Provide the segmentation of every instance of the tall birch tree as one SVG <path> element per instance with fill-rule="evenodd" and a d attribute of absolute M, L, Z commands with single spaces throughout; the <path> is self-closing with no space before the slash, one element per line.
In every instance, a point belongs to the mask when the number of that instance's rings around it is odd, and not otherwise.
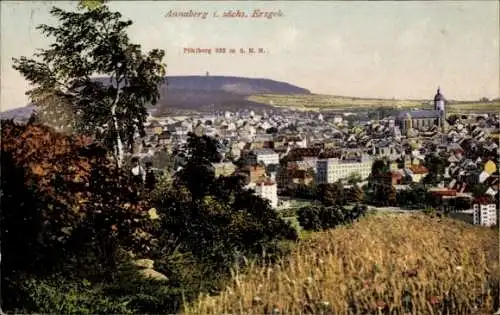
<path fill-rule="evenodd" d="M 32 60 L 26 57 L 14 58 L 14 68 L 18 71 L 31 83 L 32 87 L 27 94 L 35 105 L 36 117 L 59 131 L 68 131 L 92 136 L 106 144 L 112 151 L 118 167 L 122 167 L 125 151 L 133 149 L 134 134 L 144 135 L 144 124 L 148 115 L 146 105 L 156 105 L 160 97 L 159 87 L 164 81 L 166 69 L 163 59 L 165 54 L 163 50 L 155 49 L 143 54 L 140 45 L 131 43 L 126 31 L 133 21 L 122 19 L 120 12 L 112 12 L 103 1 L 80 1 L 76 11 L 66 11 L 54 6 L 49 12 L 60 22 L 55 26 L 42 24 L 37 27 L 45 36 L 53 41 L 47 49 L 41 49 L 35 52 Z"/>

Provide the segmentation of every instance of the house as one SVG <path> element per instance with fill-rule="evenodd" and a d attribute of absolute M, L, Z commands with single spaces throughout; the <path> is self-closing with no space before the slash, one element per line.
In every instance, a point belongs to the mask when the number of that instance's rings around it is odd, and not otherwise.
<path fill-rule="evenodd" d="M 263 148 L 259 149 L 255 149 L 251 151 L 248 157 L 249 158 L 249 162 L 253 164 L 257 164 L 261 163 L 267 166 L 275 164 L 279 164 L 279 154 L 273 150 L 271 149 L 266 148 Z"/>
<path fill-rule="evenodd" d="M 408 170 L 410 170 L 410 174 L 409 174 L 412 178 L 413 182 L 421 182 L 421 181 L 429 172 L 427 168 L 422 165 L 410 165 L 412 166 L 408 167 Z"/>
<path fill-rule="evenodd" d="M 480 198 L 475 198 L 473 206 L 473 223 L 477 225 L 488 226 L 493 226 L 497 224 L 497 207 L 496 203 L 489 198 L 485 197 Z"/>
<path fill-rule="evenodd" d="M 163 146 L 169 144 L 171 139 L 171 136 L 169 132 L 167 131 L 163 132 L 158 136 L 158 144 Z"/>
<path fill-rule="evenodd" d="M 308 148 L 295 148 L 291 150 L 287 156 L 287 159 L 291 161 L 303 161 L 311 168 L 315 168 L 317 163 L 318 157 L 322 149 L 318 148 L 310 147 Z"/>
<path fill-rule="evenodd" d="M 157 121 L 153 120 L 153 121 L 145 123 L 144 126 L 145 124 L 144 130 L 145 128 L 146 135 L 158 135 L 162 133 L 163 131 L 163 126 Z"/>
<path fill-rule="evenodd" d="M 339 124 L 343 122 L 343 117 L 340 115 L 335 115 L 333 118 L 333 123 L 335 124 Z"/>
<path fill-rule="evenodd" d="M 282 165 L 279 169 L 277 176 L 277 182 L 280 187 L 288 187 L 292 185 L 307 185 L 311 184 L 314 180 L 314 172 L 309 168 L 307 168 L 307 165 L 298 165 L 304 162 L 289 162 L 285 165 Z"/>
<path fill-rule="evenodd" d="M 278 201 L 277 186 L 276 182 L 275 182 L 269 178 L 261 177 L 254 183 L 252 183 L 247 187 L 255 189 L 255 194 L 263 199 L 264 199 L 269 201 L 272 208 L 276 209 L 278 205 Z"/>
<path fill-rule="evenodd" d="M 255 183 L 258 179 L 266 175 L 266 170 L 264 166 L 258 165 L 248 165 L 238 170 L 237 171 L 238 174 L 244 175 L 248 178 L 251 183 Z"/>
<path fill-rule="evenodd" d="M 391 175 L 391 182 L 392 186 L 402 185 L 404 181 L 404 177 L 401 171 L 397 170 L 395 171 L 390 171 Z"/>
<path fill-rule="evenodd" d="M 373 161 L 369 156 L 363 155 L 361 157 L 353 159 L 343 159 L 335 158 L 319 159 L 317 162 L 316 175 L 318 183 L 333 183 L 341 179 L 348 178 L 351 174 L 356 173 L 360 175 L 362 179 L 366 179 L 370 175 Z"/>
<path fill-rule="evenodd" d="M 295 170 L 290 170 L 290 177 L 292 180 L 293 184 L 300 185 L 310 185 L 314 180 L 314 174 L 306 170 L 297 169 Z"/>
<path fill-rule="evenodd" d="M 215 177 L 217 178 L 221 176 L 229 176 L 233 175 L 236 170 L 236 166 L 231 162 L 223 162 L 219 163 L 212 163 L 212 164 L 214 171 Z"/>

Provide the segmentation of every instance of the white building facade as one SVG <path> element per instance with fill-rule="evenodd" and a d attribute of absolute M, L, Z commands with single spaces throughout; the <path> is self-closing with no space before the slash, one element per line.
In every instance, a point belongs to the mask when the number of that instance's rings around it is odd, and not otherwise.
<path fill-rule="evenodd" d="M 247 187 L 255 190 L 255 194 L 263 199 L 268 200 L 272 208 L 275 209 L 278 207 L 278 199 L 277 186 L 276 182 L 271 179 L 267 178 L 252 184 L 248 185 Z"/>
<path fill-rule="evenodd" d="M 492 226 L 496 225 L 497 221 L 497 209 L 496 204 L 492 203 L 484 204 L 478 203 L 473 204 L 473 222 L 475 225 L 488 226 Z"/>
<path fill-rule="evenodd" d="M 254 160 L 258 165 L 258 163 L 262 163 L 266 166 L 271 165 L 278 165 L 279 163 L 279 154 L 273 150 L 271 149 L 256 149 L 252 151 L 254 159 Z"/>
<path fill-rule="evenodd" d="M 373 162 L 371 158 L 363 156 L 360 160 L 355 161 L 347 160 L 341 160 L 337 158 L 321 159 L 317 161 L 316 172 L 316 179 L 318 183 L 334 183 L 342 179 L 348 178 L 351 174 L 356 173 L 360 175 L 362 179 L 366 179 L 370 175 Z"/>

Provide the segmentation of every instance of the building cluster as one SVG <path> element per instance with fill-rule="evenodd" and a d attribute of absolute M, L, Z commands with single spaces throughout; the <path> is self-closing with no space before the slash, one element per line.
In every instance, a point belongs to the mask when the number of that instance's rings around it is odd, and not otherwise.
<path fill-rule="evenodd" d="M 279 194 L 281 190 L 300 185 L 343 182 L 356 178 L 363 184 L 371 173 L 373 162 L 379 158 L 389 161 L 392 183 L 397 190 L 410 189 L 410 183 L 419 183 L 432 171 L 424 166 L 424 161 L 434 156 L 443 162 L 444 172 L 433 192 L 445 201 L 445 206 L 452 207 L 451 199 L 464 196 L 472 199 L 473 222 L 489 226 L 497 217 L 497 198 L 499 189 L 498 163 L 499 149 L 499 117 L 495 114 L 447 114 L 445 110 L 446 101 L 439 89 L 429 110 L 402 110 L 395 115 L 375 120 L 359 120 L 350 113 L 321 113 L 282 111 L 256 113 L 252 111 L 226 112 L 207 114 L 198 113 L 188 116 L 150 117 L 146 125 L 146 136 L 136 149 L 137 155 L 144 157 L 153 155 L 158 149 L 173 152 L 187 141 L 188 133 L 211 136 L 217 140 L 222 159 L 212 165 L 216 176 L 225 176 L 237 173 L 247 176 L 248 188 L 253 188 L 256 194 L 268 200 L 273 207 L 280 207 Z M 482 196 L 474 195 L 472 189 L 479 184 L 486 188 Z"/>

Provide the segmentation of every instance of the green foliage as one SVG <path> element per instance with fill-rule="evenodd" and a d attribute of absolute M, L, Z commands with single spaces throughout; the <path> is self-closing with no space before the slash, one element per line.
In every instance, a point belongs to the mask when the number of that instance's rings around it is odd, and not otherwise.
<path fill-rule="evenodd" d="M 396 205 L 397 201 L 396 189 L 392 185 L 392 177 L 389 166 L 388 162 L 384 160 L 375 160 L 372 166 L 372 171 L 368 179 L 368 184 L 366 188 L 366 201 L 371 204 L 378 206 L 392 206 Z"/>
<path fill-rule="evenodd" d="M 482 197 L 486 195 L 486 191 L 488 190 L 488 186 L 480 183 L 473 185 L 471 188 L 472 195 L 475 197 Z"/>
<path fill-rule="evenodd" d="M 431 155 L 427 155 L 424 161 L 424 165 L 430 172 L 423 178 L 422 182 L 426 185 L 437 185 L 441 180 L 444 174 L 446 165 L 446 161 L 439 156 L 434 154 L 429 154 Z"/>
<path fill-rule="evenodd" d="M 409 190 L 403 190 L 397 193 L 397 202 L 399 206 L 404 207 L 410 209 L 420 209 L 425 208 L 429 206 L 433 206 L 433 200 L 432 196 L 425 186 L 421 184 L 412 184 Z"/>
<path fill-rule="evenodd" d="M 145 105 L 156 104 L 160 96 L 158 87 L 164 80 L 165 66 L 162 62 L 164 51 L 155 49 L 146 54 L 142 53 L 140 45 L 130 43 L 126 30 L 133 22 L 127 20 L 123 20 L 120 13 L 110 11 L 108 6 L 99 1 L 81 1 L 78 12 L 70 12 L 54 7 L 50 12 L 59 22 L 58 26 L 43 25 L 37 26 L 44 34 L 55 41 L 47 49 L 43 49 L 33 55 L 37 59 L 30 59 L 26 57 L 14 58 L 14 67 L 35 87 L 27 93 L 36 105 L 39 120 L 60 130 L 74 131 L 96 137 L 115 151 L 117 158 L 122 159 L 121 142 L 126 143 L 131 149 L 134 139 L 134 133 L 138 131 L 143 134 L 147 111 Z M 108 76 L 108 81 L 94 78 Z"/>
<path fill-rule="evenodd" d="M 455 198 L 455 209 L 458 211 L 471 209 L 472 208 L 471 199 L 466 197 L 459 197 Z"/>
<path fill-rule="evenodd" d="M 281 216 L 281 217 L 286 218 L 295 217 L 297 214 L 298 209 L 296 208 L 291 208 L 287 209 L 281 210 L 279 212 Z"/>
<path fill-rule="evenodd" d="M 362 178 L 360 174 L 356 172 L 354 172 L 349 175 L 347 179 L 348 184 L 353 185 L 354 185 L 361 182 L 362 180 Z"/>
<path fill-rule="evenodd" d="M 347 201 L 355 203 L 363 203 L 365 198 L 365 193 L 361 187 L 355 184 L 348 190 L 347 195 Z"/>
<path fill-rule="evenodd" d="M 47 127 L 34 124 L 21 126 L 8 121 L 2 121 L 2 210 L 1 215 L 2 227 L 2 276 L 13 284 L 11 290 L 4 290 L 4 300 L 9 307 L 9 301 L 15 301 L 19 293 L 15 285 L 22 275 L 43 276 L 57 271 L 76 277 L 82 277 L 91 279 L 112 278 L 119 260 L 118 253 L 120 248 L 134 250 L 138 252 L 145 251 L 148 240 L 148 230 L 154 228 L 154 223 L 148 217 L 146 204 L 140 200 L 121 172 L 108 158 L 104 148 L 93 145 L 86 138 L 65 136 L 54 132 Z"/>
<path fill-rule="evenodd" d="M 23 305 L 18 311 L 24 313 L 89 314 L 152 314 L 175 313 L 180 311 L 184 299 L 192 300 L 200 293 L 200 283 L 203 283 L 203 278 L 191 276 L 192 279 L 198 281 L 197 284 L 186 282 L 181 283 L 161 281 L 143 278 L 129 271 L 121 273 L 113 282 L 98 282 L 92 283 L 86 280 L 77 280 L 58 275 L 44 278 L 32 278 L 21 281 L 18 289 L 20 293 L 17 305 Z M 182 261 L 182 269 L 176 269 L 176 271 L 185 275 L 190 271 L 196 273 L 198 266 L 186 264 L 190 261 Z"/>
<path fill-rule="evenodd" d="M 427 215 L 432 217 L 436 215 L 436 210 L 434 208 L 428 207 L 426 208 L 421 212 Z"/>
<path fill-rule="evenodd" d="M 275 259 L 289 252 L 289 242 L 298 239 L 297 231 L 280 217 L 278 213 L 271 208 L 268 202 L 254 195 L 252 191 L 244 190 L 243 178 L 236 176 L 214 178 L 209 164 L 219 158 L 214 139 L 209 137 L 201 137 L 191 134 L 185 151 L 188 159 L 182 171 L 176 173 L 173 181 L 161 181 L 151 195 L 152 202 L 160 217 L 160 227 L 153 236 L 156 241 L 150 253 L 152 258 L 159 262 L 158 270 L 166 275 L 174 286 L 185 289 L 185 298 L 194 297 L 199 291 L 216 292 L 229 279 L 232 268 L 245 266 L 248 260 L 261 260 L 264 252 L 266 259 Z"/>
<path fill-rule="evenodd" d="M 176 179 L 177 185 L 185 185 L 190 191 L 194 198 L 201 198 L 208 194 L 215 179 L 215 175 L 212 168 L 211 163 L 220 162 L 221 156 L 217 150 L 217 144 L 214 138 L 205 135 L 201 136 L 197 136 L 193 133 L 188 134 L 188 141 L 183 151 L 188 158 L 187 162 L 183 167 Z"/>
<path fill-rule="evenodd" d="M 185 192 L 184 205 L 178 204 L 187 210 L 182 211 L 178 208 L 163 209 L 169 211 L 168 220 L 176 218 L 186 224 L 189 217 L 191 223 L 191 227 L 198 230 L 192 235 L 197 235 L 193 240 L 193 253 L 199 252 L 199 242 L 196 238 L 202 233 L 204 241 L 209 243 L 216 239 L 215 244 L 219 242 L 220 250 L 232 252 L 236 249 L 249 254 L 256 254 L 261 252 L 266 242 L 276 239 L 296 239 L 296 234 L 265 201 L 243 188 L 243 178 L 235 176 L 214 178 L 209 171 L 205 171 L 207 175 L 201 176 L 201 170 L 196 177 L 191 172 L 180 172 L 176 179 L 176 187 Z M 195 167 L 208 166 L 208 162 L 215 161 L 219 158 L 214 139 L 206 136 L 200 137 L 191 134 L 188 143 L 189 158 L 186 169 L 191 165 Z M 201 195 L 199 187 L 205 187 Z M 167 204 L 160 200 L 161 205 Z M 219 257 L 223 260 L 232 259 Z M 177 222 L 173 226 L 179 226 Z M 178 229 L 174 227 L 171 231 Z"/>
<path fill-rule="evenodd" d="M 174 159 L 172 155 L 167 152 L 163 150 L 159 150 L 161 151 L 156 151 L 150 160 L 152 163 L 153 168 L 155 168 L 160 169 L 164 171 L 171 172 L 174 170 Z"/>
<path fill-rule="evenodd" d="M 338 206 L 344 205 L 346 201 L 346 197 L 344 191 L 343 185 L 339 182 L 331 184 L 320 184 L 317 188 L 316 199 L 322 202 L 325 206 L 340 205 Z"/>
<path fill-rule="evenodd" d="M 46 279 L 41 279 L 33 278 L 22 281 L 18 289 L 21 293 L 22 298 L 19 304 L 23 308 L 16 311 L 19 313 L 34 313 L 57 314 L 133 314 L 134 312 L 128 306 L 130 301 L 125 298 L 119 299 L 113 299 L 103 295 L 103 291 L 92 288 L 88 281 L 83 281 L 80 283 L 73 281 L 69 281 L 60 277 L 54 277 Z"/>
<path fill-rule="evenodd" d="M 195 164 L 202 164 L 215 163 L 220 162 L 221 158 L 221 154 L 217 150 L 217 143 L 215 139 L 206 135 L 200 136 L 195 135 L 194 133 L 190 133 L 188 136 L 187 144 L 185 149 L 186 153 L 189 158 L 189 162 Z"/>
<path fill-rule="evenodd" d="M 306 207 L 302 208 L 298 211 L 298 220 L 301 226 L 306 230 L 321 230 L 323 227 L 323 222 L 321 216 L 324 211 L 325 207 L 315 206 Z"/>
<path fill-rule="evenodd" d="M 315 199 L 317 196 L 317 186 L 313 185 L 309 185 L 299 184 L 288 188 L 284 193 L 293 197 L 307 199 Z"/>
<path fill-rule="evenodd" d="M 175 185 L 175 190 L 156 193 L 155 205 L 159 212 L 162 219 L 162 227 L 170 233 L 169 237 L 176 239 L 182 252 L 189 252 L 200 261 L 206 261 L 217 270 L 228 271 L 237 260 L 235 256 L 243 255 L 248 258 L 260 255 L 264 249 L 269 252 L 275 251 L 275 244 L 272 240 L 295 240 L 297 236 L 296 231 L 279 217 L 278 213 L 271 209 L 267 202 L 248 191 L 243 190 L 241 180 L 235 177 L 216 179 L 210 186 L 212 188 L 210 193 L 202 197 L 194 197 L 186 186 Z"/>
<path fill-rule="evenodd" d="M 390 169 L 387 161 L 379 159 L 378 159 L 373 162 L 370 176 L 369 180 L 375 180 L 383 176 L 388 173 Z"/>
<path fill-rule="evenodd" d="M 351 209 L 343 208 L 345 207 L 333 206 L 328 207 L 322 206 L 314 206 L 301 208 L 298 212 L 298 220 L 301 226 L 306 230 L 314 230 L 316 231 L 330 229 L 334 228 L 339 225 L 348 224 L 353 222 L 365 214 L 367 209 L 366 206 L 361 205 L 357 205 Z"/>
<path fill-rule="evenodd" d="M 9 122 L 2 122 L 2 247 L 3 309 L 27 312 L 95 313 L 177 313 L 184 300 L 190 301 L 203 292 L 216 293 L 230 277 L 230 269 L 246 267 L 249 261 L 274 260 L 288 253 L 293 243 L 298 237 L 296 229 L 286 222 L 270 207 L 269 203 L 245 189 L 242 178 L 236 176 L 215 178 L 206 167 L 206 176 L 190 172 L 178 172 L 173 181 L 162 178 L 147 201 L 128 182 L 123 170 L 117 167 L 108 157 L 106 148 L 92 143 L 89 138 L 64 135 L 31 121 L 26 127 Z M 155 260 L 155 270 L 167 275 L 168 281 L 149 281 L 125 270 L 134 256 L 145 257 Z M 201 155 L 216 157 L 216 148 L 210 138 L 192 139 L 187 165 L 207 167 L 210 161 Z"/>

